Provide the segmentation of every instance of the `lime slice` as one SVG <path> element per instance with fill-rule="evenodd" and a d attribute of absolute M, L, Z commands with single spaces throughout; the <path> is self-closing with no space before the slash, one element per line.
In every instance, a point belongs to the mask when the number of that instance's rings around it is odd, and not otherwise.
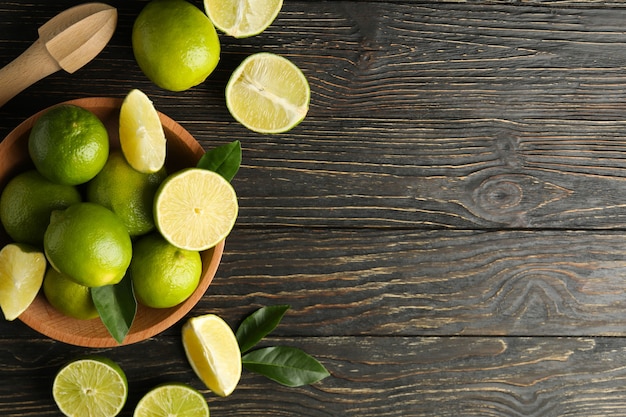
<path fill-rule="evenodd" d="M 122 369 L 114 362 L 107 358 L 96 356 L 75 360 L 64 366 L 57 374 L 53 383 L 53 397 L 60 410 L 68 417 L 112 417 L 118 415 L 122 409 L 126 401 L 128 393 L 128 386 L 126 377 Z"/>
<path fill-rule="evenodd" d="M 224 239 L 230 232 L 238 215 L 238 205 L 236 193 L 231 185 L 220 175 L 212 171 L 196 168 L 188 168 L 171 175 L 162 183 L 156 193 L 154 209 L 155 222 L 158 229 L 165 239 L 173 245 L 182 249 L 202 251 L 211 248 Z"/>
<path fill-rule="evenodd" d="M 158 113 L 149 98 L 141 90 L 135 89 L 129 92 L 121 105 L 119 123 L 119 137 L 122 151 L 128 163 L 136 170 L 143 173 L 153 173 L 159 171 L 164 165 L 166 153 L 166 140 L 161 122 Z"/>
<path fill-rule="evenodd" d="M 206 13 L 217 29 L 227 34 L 236 38 L 243 38 L 257 35 L 264 31 L 275 19 L 282 7 L 283 0 L 204 0 L 204 7 Z"/>
<path fill-rule="evenodd" d="M 170 383 L 157 386 L 148 392 L 139 402 L 134 412 L 133 417 L 209 417 L 209 408 L 207 403 L 202 394 L 193 388 L 184 384 L 178 383 Z"/>
<path fill-rule="evenodd" d="M 226 104 L 232 116 L 250 130 L 261 133 L 279 133 L 288 131 L 301 122 L 307 114 L 310 100 L 310 89 L 307 79 L 299 68 L 286 58 L 272 53 L 260 52 L 247 57 L 233 73 L 226 86 Z"/>
<path fill-rule="evenodd" d="M 190 318 L 182 328 L 182 341 L 187 358 L 192 368 L 205 385 L 216 394 L 223 397 L 231 394 L 235 389 L 240 379 L 242 370 L 241 354 L 236 337 L 227 323 L 218 316 L 211 314 Z"/>
<path fill-rule="evenodd" d="M 0 251 L 0 306 L 6 319 L 12 321 L 28 308 L 41 288 L 47 264 L 44 253 L 24 244 L 12 243 L 3 247 Z"/>

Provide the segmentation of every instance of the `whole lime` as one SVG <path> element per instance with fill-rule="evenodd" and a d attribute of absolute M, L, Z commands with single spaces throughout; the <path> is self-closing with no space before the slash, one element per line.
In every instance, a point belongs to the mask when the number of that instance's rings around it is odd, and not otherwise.
<path fill-rule="evenodd" d="M 63 314 L 67 316 L 82 320 L 87 320 L 95 318 L 99 316 L 98 312 L 92 299 L 89 287 L 77 283 L 71 279 L 52 268 L 48 268 L 45 275 L 43 283 L 43 288 L 44 294 L 49 303 Z"/>
<path fill-rule="evenodd" d="M 190 296 L 198 286 L 202 270 L 202 262 L 199 252 L 181 249 L 169 244 L 159 233 L 152 233 L 141 238 L 134 243 L 132 260 L 129 270 L 137 300 L 147 306 L 155 308 L 163 308 L 172 307 L 182 302 Z"/>
<path fill-rule="evenodd" d="M 121 151 L 115 151 L 110 154 L 108 161 L 98 175 L 88 183 L 86 193 L 88 201 L 102 205 L 117 214 L 126 227 L 132 237 L 147 233 L 155 228 L 153 216 L 153 202 L 156 191 L 160 184 L 167 175 L 164 169 L 152 174 L 147 174 L 137 171 L 129 165 Z"/>
<path fill-rule="evenodd" d="M 135 58 L 140 68 L 149 79 L 161 88 L 173 91 L 183 91 L 202 83 L 213 71 L 218 63 L 220 55 L 220 45 L 218 35 L 211 21 L 199 8 L 184 0 L 153 0 L 144 7 L 135 20 L 132 31 L 132 45 Z"/>
<path fill-rule="evenodd" d="M 11 179 L 0 195 L 0 219 L 7 233 L 14 241 L 42 247 L 44 233 L 49 223 L 51 211 L 65 208 L 81 201 L 81 196 L 78 190 L 73 186 L 54 183 L 45 178 L 37 170 L 29 170 L 18 175 Z"/>
<path fill-rule="evenodd" d="M 95 287 L 118 283 L 124 277 L 132 256 L 132 242 L 126 228 L 118 216 L 108 209 L 100 205 L 88 202 L 83 202 L 71 206 L 64 210 L 52 212 L 50 223 L 44 235 L 44 249 L 47 259 L 54 268 L 76 282 L 89 287 Z"/>
<path fill-rule="evenodd" d="M 85 183 L 91 179 L 102 169 L 108 157 L 109 149 L 109 139 L 107 130 L 98 117 L 90 111 L 79 106 L 67 104 L 61 104 L 48 110 L 35 121 L 30 133 L 28 143 L 29 154 L 36 168 L 42 175 L 50 180 L 61 184 L 74 185 Z"/>

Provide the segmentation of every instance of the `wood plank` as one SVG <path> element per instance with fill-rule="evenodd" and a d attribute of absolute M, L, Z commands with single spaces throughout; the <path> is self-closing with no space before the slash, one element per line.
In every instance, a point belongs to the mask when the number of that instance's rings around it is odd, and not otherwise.
<path fill-rule="evenodd" d="M 587 417 L 623 415 L 626 373 L 626 340 L 617 338 L 565 338 L 383 337 L 271 338 L 265 344 L 297 346 L 319 359 L 331 372 L 332 376 L 311 386 L 299 388 L 287 388 L 244 370 L 241 386 L 228 398 L 218 398 L 203 387 L 188 365 L 177 359 L 183 354 L 177 337 L 160 337 L 155 341 L 99 352 L 119 362 L 129 378 L 130 397 L 121 417 L 132 416 L 132 410 L 143 394 L 159 383 L 173 381 L 187 383 L 202 391 L 208 400 L 212 415 L 227 416 L 365 416 L 406 417 L 429 416 L 533 416 L 562 415 Z M 60 344 L 40 340 L 26 345 L 18 340 L 4 339 L 0 344 L 0 361 L 3 365 L 3 383 L 0 387 L 0 413 L 7 417 L 58 416 L 52 397 L 42 394 L 49 391 L 53 377 L 65 359 L 82 352 Z M 136 361 L 137 351 L 149 352 L 151 360 Z"/>
<path fill-rule="evenodd" d="M 224 258 L 217 275 L 203 300 L 194 310 L 198 314 L 220 311 L 228 317 L 242 318 L 259 306 L 286 303 L 292 306 L 277 332 L 281 335 L 320 336 L 347 335 L 501 335 L 548 336 L 552 335 L 611 336 L 626 334 L 626 300 L 624 288 L 626 242 L 622 232 L 554 231 L 509 231 L 487 232 L 474 231 L 346 230 L 306 230 L 287 228 L 263 231 L 261 239 L 259 230 L 236 229 L 227 242 Z"/>

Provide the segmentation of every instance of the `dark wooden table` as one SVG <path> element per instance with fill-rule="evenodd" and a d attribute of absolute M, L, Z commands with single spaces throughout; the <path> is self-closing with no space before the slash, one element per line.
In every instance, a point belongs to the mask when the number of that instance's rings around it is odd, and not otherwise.
<path fill-rule="evenodd" d="M 239 138 L 243 146 L 243 166 L 233 182 L 240 198 L 241 214 L 227 244 L 221 267 L 206 295 L 189 316 L 216 312 L 234 327 L 257 307 L 284 303 L 292 305 L 280 326 L 265 343 L 298 346 L 320 360 L 333 375 L 312 387 L 286 388 L 246 371 L 234 395 L 221 399 L 206 391 L 185 360 L 180 338 L 180 323 L 156 337 L 134 345 L 102 350 L 71 346 L 42 337 L 22 323 L 0 320 L 0 416 L 58 416 L 51 394 L 52 377 L 63 363 L 83 354 L 100 353 L 120 362 L 129 377 L 130 397 L 122 416 L 129 416 L 140 397 L 158 382 L 185 382 L 203 391 L 214 416 L 626 416 L 626 97 L 626 2 L 456 2 L 287 0 L 275 23 L 260 36 L 240 41 L 221 36 L 223 51 L 218 69 L 204 84 L 180 94 L 158 89 L 145 78 L 134 61 L 130 41 L 132 23 L 146 1 L 115 1 L 120 20 L 113 40 L 95 60 L 75 74 L 58 73 L 34 85 L 0 109 L 1 138 L 32 113 L 67 99 L 95 96 L 123 97 L 132 87 L 144 90 L 162 112 L 177 120 L 208 149 Z M 312 87 L 311 109 L 305 121 L 289 133 L 273 136 L 253 134 L 231 119 L 222 96 L 229 75 L 243 58 L 259 50 L 284 54 L 302 68 Z M 24 1 L 0 2 L 0 62 L 3 66 L 29 46 L 42 22 L 78 1 Z"/>

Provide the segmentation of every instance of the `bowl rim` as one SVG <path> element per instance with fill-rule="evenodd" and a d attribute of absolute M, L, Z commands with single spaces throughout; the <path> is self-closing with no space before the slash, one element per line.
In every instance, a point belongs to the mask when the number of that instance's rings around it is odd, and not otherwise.
<path fill-rule="evenodd" d="M 122 343 L 118 343 L 110 334 L 99 318 L 88 320 L 79 320 L 64 315 L 52 307 L 47 301 L 41 289 L 32 304 L 17 318 L 35 331 L 52 339 L 76 346 L 99 348 L 123 346 L 143 341 L 164 331 L 178 322 L 195 306 L 204 295 L 215 275 L 221 260 L 225 244 L 224 239 L 214 247 L 201 252 L 202 264 L 202 273 L 199 285 L 189 298 L 176 306 L 164 309 L 150 308 L 137 303 L 137 312 L 129 332 Z M 5 170 L 1 178 L 5 182 L 16 174 L 16 170 L 25 166 L 25 160 L 18 161 L 1 157 L 6 149 L 24 144 L 17 144 L 30 130 L 35 121 L 45 112 L 51 108 L 63 104 L 71 104 L 80 106 L 92 111 L 99 116 L 106 113 L 108 117 L 107 131 L 114 125 L 123 99 L 107 97 L 88 97 L 64 101 L 39 111 L 29 117 L 12 130 L 0 143 L 0 160 Z M 178 123 L 166 115 L 158 111 L 165 133 L 167 138 L 176 137 L 182 140 L 179 144 L 189 156 L 197 161 L 204 154 L 204 150 L 198 141 Z M 109 132 L 112 143 L 118 142 L 116 132 Z"/>

